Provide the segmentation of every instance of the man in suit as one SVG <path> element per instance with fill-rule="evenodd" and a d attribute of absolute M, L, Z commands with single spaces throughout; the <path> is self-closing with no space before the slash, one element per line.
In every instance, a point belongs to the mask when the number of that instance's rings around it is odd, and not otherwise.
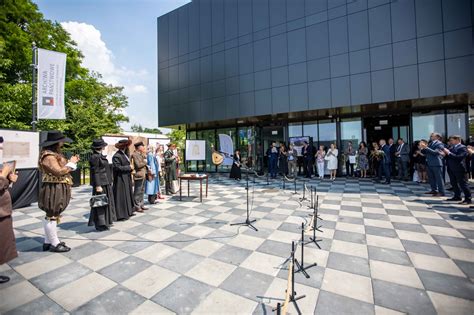
<path fill-rule="evenodd" d="M 446 160 L 451 184 L 453 188 L 454 196 L 446 201 L 461 201 L 461 189 L 464 194 L 465 199 L 460 204 L 471 204 L 471 193 L 469 188 L 469 184 L 467 178 L 468 169 L 466 163 L 466 158 L 468 154 L 467 148 L 461 142 L 461 136 L 455 135 L 449 138 L 450 149 L 444 148 L 443 152 L 445 155 Z"/>
<path fill-rule="evenodd" d="M 384 154 L 384 155 L 382 160 L 380 161 L 378 174 L 379 174 L 378 178 L 380 182 L 382 178 L 382 173 L 383 173 L 385 177 L 385 182 L 382 184 L 390 184 L 391 180 L 391 158 L 390 147 L 383 138 L 379 142 L 381 152 L 382 150 Z"/>
<path fill-rule="evenodd" d="M 422 152 L 426 157 L 427 168 L 428 172 L 428 179 L 432 190 L 424 194 L 431 194 L 434 196 L 445 196 L 445 191 L 443 177 L 443 152 L 445 147 L 441 140 L 441 135 L 438 133 L 432 133 L 430 137 L 431 141 L 429 144 L 424 141 L 420 141 L 420 148 Z"/>
<path fill-rule="evenodd" d="M 396 174 L 396 172 L 397 160 L 395 155 L 397 147 L 397 145 L 395 145 L 393 138 L 389 138 L 387 142 L 388 142 L 388 144 L 390 155 L 390 166 L 391 174 Z"/>
<path fill-rule="evenodd" d="M 399 138 L 397 142 L 398 142 L 398 145 L 395 152 L 395 156 L 398 167 L 398 176 L 400 180 L 408 180 L 408 166 L 410 159 L 410 149 L 408 145 L 406 144 L 402 138 Z"/>
<path fill-rule="evenodd" d="M 267 153 L 269 164 L 269 171 L 271 178 L 276 178 L 277 174 L 277 170 L 278 156 L 279 155 L 278 150 L 276 146 L 276 142 L 272 141 L 271 145 L 267 151 Z"/>
<path fill-rule="evenodd" d="M 305 141 L 302 149 L 302 153 L 304 160 L 305 177 L 310 178 L 311 178 L 312 174 L 313 164 L 313 155 L 314 157 L 313 151 L 313 147 L 310 145 Z"/>

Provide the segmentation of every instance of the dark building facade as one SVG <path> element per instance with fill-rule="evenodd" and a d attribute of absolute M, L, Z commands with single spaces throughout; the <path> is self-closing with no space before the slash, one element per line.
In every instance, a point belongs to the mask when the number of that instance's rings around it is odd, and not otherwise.
<path fill-rule="evenodd" d="M 315 145 L 335 142 L 340 148 L 348 141 L 375 141 L 379 138 L 402 137 L 410 141 L 428 137 L 431 131 L 469 136 L 469 119 L 474 92 L 474 61 L 473 34 L 474 0 L 195 0 L 158 18 L 158 56 L 159 126 L 186 124 L 189 139 L 204 139 L 217 146 L 217 134 L 226 132 L 247 155 L 262 155 L 270 141 L 288 142 L 292 136 L 310 136 Z M 213 170 L 209 159 L 206 163 L 192 163 L 189 168 Z"/>

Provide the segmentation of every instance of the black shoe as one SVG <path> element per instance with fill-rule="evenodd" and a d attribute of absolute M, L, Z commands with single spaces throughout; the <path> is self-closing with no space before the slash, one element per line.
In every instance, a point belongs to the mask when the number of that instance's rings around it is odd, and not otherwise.
<path fill-rule="evenodd" d="M 110 227 L 104 226 L 98 226 L 100 227 L 96 227 L 96 230 L 100 232 L 105 231 L 111 230 L 108 228 Z"/>
<path fill-rule="evenodd" d="M 458 204 L 464 205 L 468 205 L 472 204 L 472 203 L 471 199 L 466 199 L 464 200 Z"/>
<path fill-rule="evenodd" d="M 386 181 L 381 184 L 390 184 L 392 182 L 388 181 Z"/>
<path fill-rule="evenodd" d="M 6 283 L 10 281 L 10 278 L 7 276 L 0 276 L 0 284 Z"/>
<path fill-rule="evenodd" d="M 433 195 L 438 193 L 435 191 L 431 191 L 423 193 L 426 194 L 430 194 Z"/>
<path fill-rule="evenodd" d="M 459 197 L 454 197 L 452 198 L 446 199 L 446 201 L 460 201 L 463 199 Z"/>
<path fill-rule="evenodd" d="M 44 251 L 49 251 L 51 246 L 51 244 L 44 243 L 42 249 Z"/>
<path fill-rule="evenodd" d="M 56 252 L 60 253 L 64 252 L 68 252 L 72 249 L 68 247 L 63 243 L 60 243 L 56 246 L 51 245 L 50 252 Z"/>

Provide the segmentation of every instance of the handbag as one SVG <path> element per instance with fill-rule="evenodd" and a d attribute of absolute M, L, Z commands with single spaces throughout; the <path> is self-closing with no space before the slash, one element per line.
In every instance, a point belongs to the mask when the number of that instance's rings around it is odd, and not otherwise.
<path fill-rule="evenodd" d="M 91 208 L 95 208 L 100 207 L 107 206 L 109 201 L 107 195 L 105 194 L 99 194 L 101 195 L 96 195 L 92 196 L 89 202 L 90 202 L 90 204 Z"/>

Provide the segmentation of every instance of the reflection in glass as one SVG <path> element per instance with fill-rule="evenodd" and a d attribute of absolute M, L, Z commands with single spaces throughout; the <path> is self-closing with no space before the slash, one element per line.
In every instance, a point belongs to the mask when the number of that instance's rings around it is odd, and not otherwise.
<path fill-rule="evenodd" d="M 303 136 L 307 136 L 312 137 L 313 143 L 316 147 L 317 146 L 318 140 L 318 126 L 317 122 L 305 122 L 303 126 Z"/>
<path fill-rule="evenodd" d="M 439 114 L 418 115 L 414 114 L 412 117 L 413 133 L 413 142 L 421 139 L 429 139 L 431 133 L 436 132 L 441 133 L 445 137 L 445 127 L 444 112 Z"/>
<path fill-rule="evenodd" d="M 289 137 L 299 137 L 303 135 L 302 130 L 302 124 L 300 123 L 289 123 L 288 128 L 288 133 Z"/>
<path fill-rule="evenodd" d="M 459 135 L 461 136 L 463 140 L 465 140 L 467 135 L 466 132 L 466 113 L 449 113 L 447 116 L 447 134 L 448 136 L 455 135 Z"/>
<path fill-rule="evenodd" d="M 336 133 L 336 123 L 334 122 L 320 122 L 318 131 L 319 137 L 319 145 L 324 145 L 326 149 L 329 148 L 330 144 L 332 143 L 336 143 L 337 138 Z"/>

